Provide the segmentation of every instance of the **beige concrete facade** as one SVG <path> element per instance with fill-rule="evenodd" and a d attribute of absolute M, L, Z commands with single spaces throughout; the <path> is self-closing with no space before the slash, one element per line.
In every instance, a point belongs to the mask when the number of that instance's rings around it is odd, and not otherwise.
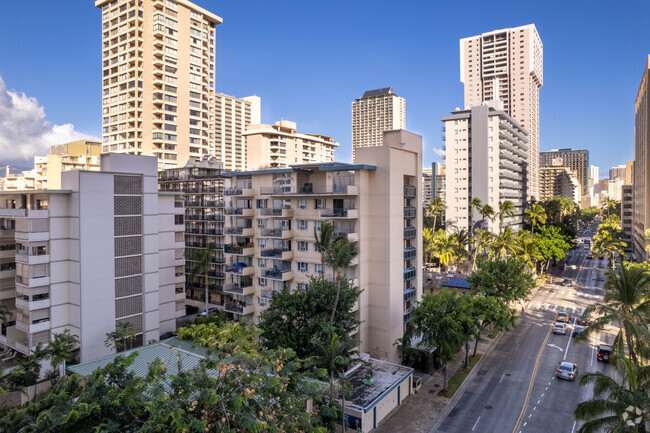
<path fill-rule="evenodd" d="M 540 193 L 539 200 L 542 201 L 550 200 L 557 196 L 570 198 L 577 205 L 582 206 L 582 191 L 580 183 L 574 172 L 570 169 L 563 166 L 561 159 L 557 159 L 552 166 L 540 167 Z"/>
<path fill-rule="evenodd" d="M 480 105 L 467 110 L 454 111 L 450 116 L 442 117 L 445 132 L 446 160 L 445 166 L 446 178 L 445 202 L 447 207 L 445 219 L 447 231 L 454 232 L 463 229 L 471 233 L 475 227 L 479 227 L 497 233 L 499 229 L 499 222 L 495 220 L 480 221 L 480 217 L 476 211 L 472 214 L 471 202 L 474 197 L 479 198 L 483 204 L 488 204 L 498 212 L 501 203 L 507 199 L 515 205 L 515 218 L 506 218 L 504 224 L 516 230 L 522 228 L 527 192 L 526 184 L 527 180 L 528 134 L 516 121 L 506 113 L 487 105 Z"/>
<path fill-rule="evenodd" d="M 589 189 L 589 180 L 590 176 L 589 161 L 589 150 L 563 149 L 554 149 L 552 150 L 540 152 L 540 167 L 551 167 L 555 166 L 558 159 L 561 160 L 561 165 L 570 169 L 578 179 L 584 195 Z"/>
<path fill-rule="evenodd" d="M 301 133 L 297 131 L 297 126 L 295 122 L 284 120 L 277 122 L 273 125 L 261 124 L 248 125 L 244 134 L 246 141 L 246 166 L 248 171 L 269 168 L 285 168 L 295 164 L 305 164 L 334 161 L 334 149 L 340 145 L 333 138 L 325 135 Z"/>
<path fill-rule="evenodd" d="M 215 63 L 215 26 L 222 22 L 221 18 L 185 0 L 97 0 L 94 5 L 102 10 L 102 119 L 104 151 L 157 156 L 159 169 L 181 166 L 190 158 L 209 154 L 210 115 L 214 117 L 213 106 Z"/>
<path fill-rule="evenodd" d="M 633 185 L 622 185 L 621 206 L 621 218 L 622 240 L 627 244 L 625 251 L 629 253 L 633 253 L 633 219 L 634 197 Z"/>
<path fill-rule="evenodd" d="M 131 322 L 136 333 L 136 346 L 159 338 L 159 334 L 176 329 L 176 318 L 184 316 L 184 274 L 183 207 L 182 196 L 175 193 L 159 193 L 157 187 L 157 160 L 152 157 L 104 154 L 101 158 L 101 171 L 74 170 L 63 173 L 61 190 L 0 192 L 0 302 L 10 308 L 13 320 L 0 338 L 0 342 L 24 354 L 41 342 L 47 343 L 54 334 L 68 329 L 80 338 L 80 362 L 96 359 L 114 352 L 103 344 L 107 333 L 115 331 L 116 323 Z"/>
<path fill-rule="evenodd" d="M 543 84 L 543 45 L 534 23 L 524 26 L 493 31 L 460 40 L 460 79 L 464 86 L 464 102 L 465 108 L 476 106 L 485 101 L 498 100 L 502 105 L 502 109 L 529 132 L 529 155 L 528 159 L 529 173 L 528 196 L 538 197 L 539 172 L 539 90 Z"/>
<path fill-rule="evenodd" d="M 405 100 L 394 93 L 392 87 L 366 91 L 363 96 L 352 102 L 352 161 L 356 161 L 356 149 L 360 147 L 381 146 L 383 142 L 383 132 L 389 130 L 406 129 L 405 114 Z"/>
<path fill-rule="evenodd" d="M 625 165 L 625 178 L 624 185 L 633 185 L 633 179 L 634 161 L 627 161 Z"/>
<path fill-rule="evenodd" d="M 269 303 L 272 293 L 287 285 L 292 291 L 309 283 L 310 276 L 320 274 L 321 258 L 314 245 L 314 233 L 325 220 L 334 223 L 336 234 L 358 243 L 359 255 L 345 272 L 345 277 L 364 290 L 356 308 L 361 324 L 356 334 L 361 350 L 376 358 L 394 362 L 399 360 L 395 342 L 403 333 L 410 309 L 421 296 L 422 228 L 421 194 L 422 158 L 421 137 L 407 131 L 400 130 L 384 132 L 383 145 L 358 149 L 356 166 L 337 162 L 297 165 L 288 168 L 229 173 L 225 191 L 225 237 L 226 277 L 224 293 L 232 297 L 223 308 L 237 318 L 245 318 L 256 322 Z"/>
<path fill-rule="evenodd" d="M 248 126 L 261 123 L 261 99 L 257 96 L 251 96 L 237 99 L 233 96 L 218 93 L 213 96 L 214 107 L 210 131 L 210 155 L 222 162 L 225 170 L 236 171 L 242 171 L 246 169 L 246 140 L 245 133 Z"/>
<path fill-rule="evenodd" d="M 78 140 L 66 144 L 51 146 L 49 156 L 34 156 L 34 169 L 15 174 L 6 175 L 0 182 L 0 190 L 14 191 L 21 190 L 61 189 L 61 172 L 72 170 L 99 170 L 99 159 L 102 149 L 101 143 L 87 140 Z"/>

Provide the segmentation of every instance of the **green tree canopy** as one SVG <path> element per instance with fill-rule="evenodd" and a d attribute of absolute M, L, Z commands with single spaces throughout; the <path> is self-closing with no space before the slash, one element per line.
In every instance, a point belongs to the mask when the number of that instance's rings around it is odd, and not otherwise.
<path fill-rule="evenodd" d="M 513 258 L 502 259 L 500 258 L 491 259 L 480 262 L 479 268 L 470 275 L 468 281 L 473 292 L 485 296 L 491 296 L 499 298 L 507 302 L 522 300 L 529 296 L 530 292 L 535 285 L 535 281 L 533 276 L 523 261 Z"/>

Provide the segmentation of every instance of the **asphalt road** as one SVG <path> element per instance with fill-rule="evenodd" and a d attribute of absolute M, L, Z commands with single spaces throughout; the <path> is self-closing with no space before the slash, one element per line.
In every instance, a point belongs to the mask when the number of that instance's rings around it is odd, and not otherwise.
<path fill-rule="evenodd" d="M 554 269 L 553 283 L 569 278 L 574 282 L 570 288 L 550 283 L 542 287 L 533 295 L 522 319 L 514 330 L 504 336 L 481 366 L 455 407 L 436 431 L 442 433 L 494 432 L 505 433 L 573 433 L 581 425 L 574 421 L 573 411 L 578 403 L 592 397 L 592 388 L 580 386 L 578 381 L 567 381 L 555 378 L 555 372 L 559 362 L 566 361 L 578 364 L 580 376 L 586 372 L 607 371 L 611 366 L 596 361 L 596 346 L 600 343 L 611 343 L 614 337 L 613 333 L 603 333 L 579 344 L 574 344 L 569 331 L 566 336 L 552 334 L 551 330 L 557 311 L 567 311 L 573 323 L 587 305 L 602 300 L 606 260 L 586 260 L 587 251 L 580 246 L 566 258 L 566 269 L 561 265 Z"/>

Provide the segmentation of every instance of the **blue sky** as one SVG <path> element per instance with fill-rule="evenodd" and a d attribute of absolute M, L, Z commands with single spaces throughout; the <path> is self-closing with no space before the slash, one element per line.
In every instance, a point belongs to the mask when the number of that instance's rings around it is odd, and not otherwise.
<path fill-rule="evenodd" d="M 442 146 L 440 117 L 463 104 L 462 85 L 459 80 L 459 39 L 491 30 L 535 23 L 544 45 L 544 85 L 540 92 L 540 149 L 569 147 L 590 149 L 591 164 L 600 166 L 602 178 L 608 168 L 633 158 L 634 100 L 650 47 L 650 1 L 605 2 L 601 1 L 488 2 L 380 1 L 283 1 L 245 0 L 225 1 L 195 0 L 197 4 L 221 16 L 225 22 L 217 28 L 217 91 L 242 97 L 255 93 L 262 98 L 262 122 L 269 123 L 282 119 L 297 121 L 299 131 L 331 135 L 341 143 L 336 159 L 347 162 L 351 156 L 350 103 L 368 89 L 390 86 L 407 101 L 407 129 L 423 135 L 425 164 L 440 160 L 432 149 Z M 0 75 L 8 90 L 37 99 L 51 125 L 74 124 L 64 133 L 101 136 L 100 13 L 91 0 L 40 1 L 0 1 Z M 15 151 L 20 142 L 11 147 L 0 147 L 0 161 L 15 161 L 29 153 Z"/>

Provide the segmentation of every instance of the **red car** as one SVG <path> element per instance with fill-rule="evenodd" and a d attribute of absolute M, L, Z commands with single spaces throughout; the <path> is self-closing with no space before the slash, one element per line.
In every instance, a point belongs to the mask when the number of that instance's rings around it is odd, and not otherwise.
<path fill-rule="evenodd" d="M 599 258 L 601 260 L 605 258 L 604 255 L 600 255 Z"/>

